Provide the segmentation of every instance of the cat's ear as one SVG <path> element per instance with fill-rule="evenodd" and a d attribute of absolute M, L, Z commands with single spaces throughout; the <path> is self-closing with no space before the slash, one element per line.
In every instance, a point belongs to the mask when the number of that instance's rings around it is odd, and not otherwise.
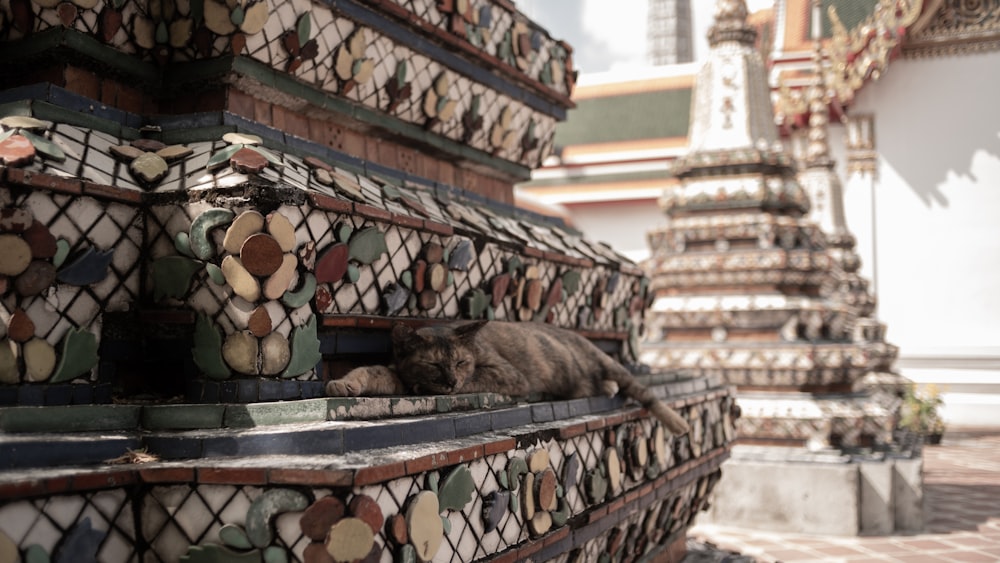
<path fill-rule="evenodd" d="M 416 336 L 416 331 L 408 325 L 401 323 L 394 323 L 391 333 L 392 344 L 395 350 L 403 350 L 407 349 Z"/>
<path fill-rule="evenodd" d="M 460 339 L 471 340 L 489 321 L 481 320 L 468 323 L 456 327 L 453 331 L 455 336 Z"/>

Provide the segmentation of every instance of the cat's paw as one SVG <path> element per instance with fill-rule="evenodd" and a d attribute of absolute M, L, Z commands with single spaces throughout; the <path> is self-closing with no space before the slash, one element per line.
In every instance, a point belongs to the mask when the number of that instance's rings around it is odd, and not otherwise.
<path fill-rule="evenodd" d="M 326 384 L 325 391 L 328 396 L 351 397 L 360 396 L 363 390 L 361 383 L 355 379 L 346 377 L 344 378 L 330 381 Z"/>
<path fill-rule="evenodd" d="M 602 380 L 601 389 L 602 387 L 603 394 L 609 397 L 613 397 L 617 395 L 620 389 L 618 383 L 610 379 Z"/>

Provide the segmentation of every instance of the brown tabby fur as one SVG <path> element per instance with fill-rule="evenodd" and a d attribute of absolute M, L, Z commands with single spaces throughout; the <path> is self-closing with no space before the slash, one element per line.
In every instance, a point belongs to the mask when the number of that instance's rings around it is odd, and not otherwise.
<path fill-rule="evenodd" d="M 605 394 L 613 397 L 618 391 L 644 405 L 675 434 L 684 434 L 688 429 L 686 422 L 633 377 L 628 371 L 584 337 L 572 331 L 544 324 L 481 321 L 448 323 L 415 330 L 399 323 L 392 330 L 395 367 L 371 366 L 354 369 L 342 378 L 328 382 L 326 389 L 328 395 L 349 396 L 416 393 L 441 394 L 491 392 L 514 396 L 522 396 L 537 393 L 560 399 L 573 399 Z"/>

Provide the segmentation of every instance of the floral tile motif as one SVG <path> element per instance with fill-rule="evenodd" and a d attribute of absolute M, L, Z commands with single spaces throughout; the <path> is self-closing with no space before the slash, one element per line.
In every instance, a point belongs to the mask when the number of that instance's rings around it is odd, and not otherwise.
<path fill-rule="evenodd" d="M 221 141 L 167 145 L 147 138 L 128 142 L 85 129 L 21 118 L 4 122 L 9 136 L 23 135 L 42 156 L 19 166 L 30 173 L 70 175 L 88 171 L 90 148 L 76 161 L 78 139 L 94 139 L 109 152 L 98 157 L 98 166 L 120 177 L 134 177 L 133 164 L 142 159 L 159 164 L 160 176 L 118 189 L 107 186 L 101 193 L 116 199 L 107 202 L 36 190 L 11 200 L 11 207 L 31 207 L 50 236 L 66 242 L 67 264 L 86 271 L 97 258 L 108 261 L 103 275 L 87 274 L 88 292 L 61 285 L 41 296 L 3 302 L 9 316 L 22 308 L 50 350 L 75 330 L 98 335 L 100 312 L 125 310 L 138 300 L 149 298 L 159 306 L 188 308 L 199 315 L 196 363 L 208 377 L 227 378 L 235 371 L 250 376 L 265 373 L 291 379 L 319 377 L 308 363 L 318 360 L 317 315 L 534 320 L 585 330 L 635 335 L 647 286 L 635 268 L 608 248 L 586 242 L 575 233 L 454 188 L 351 172 L 310 157 L 306 160 L 263 147 L 260 136 L 228 132 Z M 241 264 L 248 258 L 239 247 L 223 248 L 239 217 L 248 214 L 287 225 L 287 249 L 250 251 L 254 262 L 270 257 L 277 261 L 265 271 L 246 272 Z M 274 249 L 276 239 L 263 224 L 243 235 Z M 170 192 L 183 190 L 189 194 L 187 203 L 171 203 Z M 131 203 L 146 197 L 153 202 L 142 216 Z M 139 296 L 140 272 L 145 272 L 149 296 Z M 430 246 L 439 249 L 433 261 L 425 254 Z M 47 138 L 22 131 L 45 129 Z M 143 254 L 150 259 L 150 268 L 141 268 Z"/>

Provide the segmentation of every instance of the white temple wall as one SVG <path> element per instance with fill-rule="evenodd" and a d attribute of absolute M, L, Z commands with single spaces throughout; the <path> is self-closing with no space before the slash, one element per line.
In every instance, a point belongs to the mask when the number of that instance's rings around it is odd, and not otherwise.
<path fill-rule="evenodd" d="M 959 56 L 895 60 L 881 80 L 864 86 L 851 108 L 851 115 L 874 114 L 877 176 L 847 175 L 843 133 L 833 132 L 834 150 L 844 182 L 848 226 L 858 238 L 858 250 L 864 262 L 863 273 L 876 284 L 880 319 L 889 325 L 888 340 L 900 346 L 899 371 L 919 383 L 939 383 L 945 390 L 945 416 L 953 424 L 1000 425 L 1000 178 L 1000 108 L 995 95 L 1000 89 L 1000 52 Z"/>
<path fill-rule="evenodd" d="M 592 241 L 604 242 L 631 259 L 637 261 L 645 260 L 651 255 L 646 236 L 647 231 L 666 226 L 667 220 L 656 200 L 630 200 L 564 204 L 570 212 L 575 227 L 583 232 Z"/>

